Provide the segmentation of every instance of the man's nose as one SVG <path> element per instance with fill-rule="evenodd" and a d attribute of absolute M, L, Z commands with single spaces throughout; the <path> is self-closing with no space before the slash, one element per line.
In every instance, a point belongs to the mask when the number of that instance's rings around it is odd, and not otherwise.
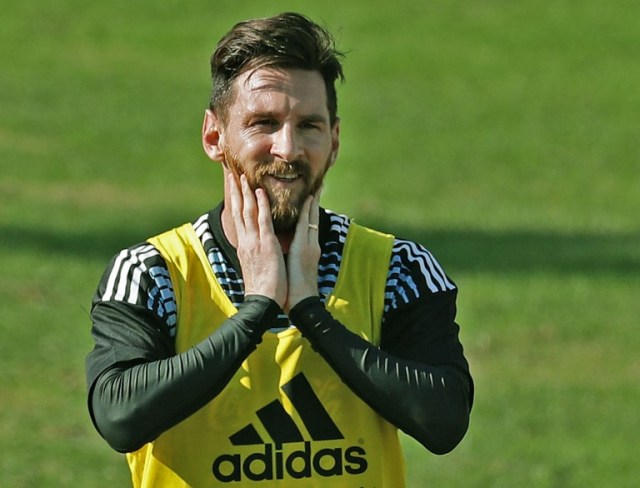
<path fill-rule="evenodd" d="M 296 128 L 291 126 L 291 124 L 283 124 L 273 135 L 271 151 L 272 156 L 276 157 L 285 161 L 293 161 L 299 158 L 302 153 L 302 146 L 299 135 L 297 133 Z"/>

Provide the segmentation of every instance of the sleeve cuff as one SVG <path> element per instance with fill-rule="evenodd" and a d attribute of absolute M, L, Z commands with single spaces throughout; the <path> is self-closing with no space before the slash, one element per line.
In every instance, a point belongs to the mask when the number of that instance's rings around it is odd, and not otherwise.
<path fill-rule="evenodd" d="M 327 332 L 334 320 L 329 311 L 327 311 L 319 296 L 314 296 L 305 299 L 294 306 L 289 312 L 289 316 L 293 324 L 305 335 L 323 335 Z"/>
<path fill-rule="evenodd" d="M 276 326 L 278 316 L 283 312 L 280 306 L 273 300 L 265 296 L 259 295 L 246 295 L 243 303 L 238 308 L 238 313 L 234 316 L 243 324 L 258 332 L 262 335 L 265 331 Z"/>

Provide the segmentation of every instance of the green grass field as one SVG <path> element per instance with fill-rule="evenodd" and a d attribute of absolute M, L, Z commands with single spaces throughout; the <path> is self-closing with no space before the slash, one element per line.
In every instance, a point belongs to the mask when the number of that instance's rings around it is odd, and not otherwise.
<path fill-rule="evenodd" d="M 406 439 L 410 487 L 631 487 L 637 484 L 636 438 L 640 433 L 640 363 L 637 352 L 640 347 L 640 181 L 638 136 L 640 129 L 639 3 L 628 0 L 613 2 L 546 0 L 534 2 L 483 1 L 309 2 L 296 1 L 86 2 L 72 0 L 0 1 L 0 356 L 0 485 L 10 487 L 128 487 L 128 473 L 122 457 L 112 452 L 93 430 L 85 408 L 84 356 L 90 349 L 88 308 L 95 286 L 110 256 L 122 248 L 199 214 L 221 198 L 220 170 L 203 155 L 198 138 L 208 94 L 208 56 L 220 36 L 236 20 L 297 9 L 330 26 L 348 52 L 345 83 L 340 89 L 342 152 L 326 186 L 323 204 L 365 223 L 427 244 L 459 286 L 459 321 L 478 390 L 469 433 L 457 450 L 443 457 L 432 456 Z"/>

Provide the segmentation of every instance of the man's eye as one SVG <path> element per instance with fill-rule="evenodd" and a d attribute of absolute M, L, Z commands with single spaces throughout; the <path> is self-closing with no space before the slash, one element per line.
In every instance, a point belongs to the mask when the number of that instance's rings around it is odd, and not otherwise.
<path fill-rule="evenodd" d="M 304 122 L 301 124 L 301 128 L 306 129 L 319 129 L 320 127 L 321 126 L 317 123 L 313 122 Z"/>
<path fill-rule="evenodd" d="M 265 127 L 273 127 L 277 125 L 277 121 L 276 121 L 272 119 L 259 119 L 254 122 L 254 125 Z"/>

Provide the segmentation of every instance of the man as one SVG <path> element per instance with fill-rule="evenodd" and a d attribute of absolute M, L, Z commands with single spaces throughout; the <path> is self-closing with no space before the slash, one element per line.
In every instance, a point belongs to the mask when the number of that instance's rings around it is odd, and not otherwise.
<path fill-rule="evenodd" d="M 340 56 L 329 33 L 305 17 L 292 13 L 239 23 L 220 41 L 211 59 L 213 88 L 201 135 L 207 157 L 222 164 L 224 175 L 224 203 L 194 221 L 118 253 L 109 264 L 93 301 L 92 314 L 95 347 L 87 359 L 90 412 L 97 429 L 113 448 L 127 454 L 135 486 L 352 486 L 400 487 L 405 483 L 397 431 L 398 427 L 436 454 L 452 450 L 466 433 L 473 394 L 472 382 L 454 321 L 456 288 L 429 252 L 420 245 L 359 226 L 346 217 L 318 207 L 323 178 L 338 156 L 339 138 L 335 81 L 342 76 Z"/>

